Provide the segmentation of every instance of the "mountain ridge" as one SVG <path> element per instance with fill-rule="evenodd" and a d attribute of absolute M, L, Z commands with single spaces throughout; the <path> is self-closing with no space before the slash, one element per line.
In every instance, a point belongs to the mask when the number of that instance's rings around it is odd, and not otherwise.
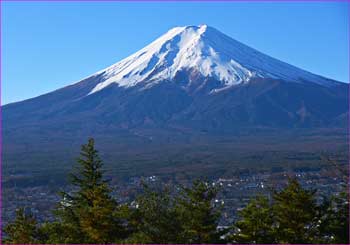
<path fill-rule="evenodd" d="M 172 41 L 174 46 L 178 45 L 177 41 L 182 40 L 178 35 L 184 35 L 188 40 L 188 31 L 192 37 L 190 44 L 194 40 L 200 42 L 205 35 L 204 39 L 210 39 L 206 42 L 213 43 L 212 39 L 217 39 L 235 43 L 238 49 L 245 49 L 249 51 L 243 54 L 250 53 L 259 54 L 263 60 L 275 60 L 280 65 L 285 66 L 298 71 L 306 75 L 307 79 L 303 78 L 295 78 L 284 79 L 282 74 L 281 76 L 265 73 L 261 69 L 260 73 L 255 71 L 257 65 L 253 66 L 248 64 L 243 66 L 238 62 L 233 59 L 229 59 L 233 64 L 233 68 L 237 68 L 238 80 L 235 80 L 234 71 L 226 70 L 231 72 L 233 79 L 227 81 L 219 76 L 212 75 L 213 71 L 201 72 L 199 69 L 199 73 L 206 77 L 211 77 L 217 80 L 224 81 L 220 88 L 216 89 L 210 92 L 217 92 L 235 85 L 241 84 L 248 81 L 252 78 L 263 78 L 280 79 L 292 82 L 313 82 L 325 86 L 330 86 L 341 83 L 346 84 L 335 80 L 311 73 L 295 66 L 276 59 L 227 36 L 214 28 L 205 24 L 197 26 L 189 26 L 175 27 L 171 29 L 166 33 L 158 38 L 150 44 L 131 55 L 111 65 L 106 68 L 92 74 L 79 81 L 64 87 L 64 88 L 72 86 L 80 82 L 95 76 L 101 76 L 101 80 L 87 95 L 94 93 L 114 83 L 122 87 L 129 87 L 134 86 L 138 83 L 147 80 L 151 80 L 146 82 L 145 88 L 149 87 L 162 80 L 173 80 L 177 72 L 182 72 L 182 69 L 175 69 L 170 76 L 162 74 L 155 77 L 150 77 L 136 78 L 134 84 L 129 74 L 136 71 L 132 70 L 128 72 L 124 70 L 120 71 L 120 65 L 127 63 L 134 62 L 135 57 L 139 58 L 150 52 L 151 60 L 146 60 L 146 67 L 143 67 L 142 72 L 147 68 L 151 71 L 152 66 L 158 65 L 152 59 L 161 54 L 157 53 L 160 49 L 165 50 L 166 43 Z M 209 44 L 207 50 L 215 53 L 215 50 L 211 47 L 216 45 Z M 15 102 L 8 103 L 6 105 L 33 99 L 42 95 Z M 196 68 L 201 66 L 194 67 L 192 66 L 185 67 L 180 66 L 183 70 Z M 61 87 L 51 92 L 45 94 L 51 93 L 61 89 Z M 218 62 L 212 62 L 215 67 Z M 230 77 L 227 73 L 225 77 Z M 175 59 L 176 55 L 171 58 Z M 149 50 L 151 46 L 153 50 Z M 252 58 L 247 59 L 252 61 Z M 129 79 L 122 79 L 124 77 Z M 198 55 L 202 55 L 203 52 Z M 209 38 L 205 36 L 210 36 Z"/>
<path fill-rule="evenodd" d="M 218 76 L 208 76 L 197 68 L 207 59 L 214 63 L 222 64 L 222 58 L 211 59 L 211 55 L 202 57 L 203 46 L 199 45 L 199 49 L 194 48 L 194 57 L 199 59 L 185 69 L 174 69 L 182 66 L 171 67 L 176 63 L 165 63 L 163 68 L 156 65 L 173 49 L 165 49 L 159 53 L 151 51 L 147 59 L 138 61 L 136 66 L 117 74 L 120 65 L 128 61 L 130 57 L 126 58 L 108 73 L 103 70 L 76 83 L 31 99 L 2 106 L 3 132 L 3 147 L 4 164 L 9 172 L 21 169 L 35 168 L 36 162 L 45 167 L 46 159 L 50 159 L 51 168 L 58 169 L 61 163 L 70 164 L 71 149 L 85 141 L 87 137 L 95 137 L 101 144 L 101 151 L 106 151 L 110 161 L 114 161 L 125 152 L 129 153 L 128 161 L 123 165 L 123 171 L 135 171 L 136 166 L 146 169 L 150 159 L 162 159 L 170 165 L 173 155 L 180 161 L 183 154 L 196 156 L 195 161 L 204 162 L 203 148 L 210 152 L 211 156 L 229 161 L 233 155 L 232 148 L 238 156 L 243 152 L 256 152 L 257 148 L 275 150 L 302 151 L 306 148 L 310 151 L 334 151 L 347 149 L 347 135 L 349 95 L 349 85 L 327 79 L 298 69 L 273 59 L 274 68 L 283 68 L 276 73 L 284 74 L 285 69 L 295 71 L 292 75 L 306 74 L 303 80 L 292 80 L 285 77 L 251 76 L 248 81 L 239 80 L 228 85 Z M 138 80 L 130 80 L 134 86 L 121 86 L 118 79 L 113 79 L 104 87 L 92 93 L 97 86 L 116 76 L 122 77 L 129 73 L 137 78 L 144 75 L 148 79 Z M 242 59 L 253 63 L 240 65 L 249 68 L 262 65 L 259 71 L 264 71 L 269 61 L 273 58 L 262 55 L 259 62 L 241 55 Z M 151 64 L 151 69 L 146 69 L 144 74 L 137 73 L 148 67 L 151 56 L 159 54 L 159 60 Z M 234 45 L 227 51 L 231 56 L 238 47 Z M 182 38 L 177 38 L 175 42 L 176 46 Z M 221 49 L 220 45 L 216 45 L 216 52 Z M 132 166 L 128 164 L 129 160 L 136 164 Z M 170 61 L 176 60 L 174 53 Z M 113 166 L 120 167 L 118 161 Z M 163 148 L 167 153 L 163 157 Z M 162 162 L 156 162 L 157 167 Z M 205 46 L 209 51 L 210 45 Z M 177 64 L 190 64 L 186 62 Z M 241 68 L 236 65 L 235 69 Z"/>
<path fill-rule="evenodd" d="M 113 83 L 117 83 L 119 86 L 126 87 L 134 86 L 141 82 L 148 81 L 147 87 L 160 80 L 173 79 L 179 71 L 186 69 L 197 69 L 199 73 L 206 77 L 211 77 L 223 82 L 223 86 L 227 87 L 247 82 L 252 78 L 263 78 L 284 79 L 291 82 L 296 82 L 309 81 L 326 86 L 331 86 L 332 80 L 306 71 L 273 58 L 247 46 L 229 37 L 212 27 L 205 25 L 191 26 L 177 27 L 173 28 L 150 44 L 130 56 L 103 70 L 94 74 L 95 75 L 103 74 L 106 80 L 95 87 L 89 94 L 94 93 Z"/>
<path fill-rule="evenodd" d="M 115 121 L 122 125 L 129 124 L 135 126 L 143 121 L 165 123 L 165 117 L 169 123 L 182 117 L 185 123 L 196 121 L 201 125 L 213 120 L 206 117 L 216 111 L 215 120 L 235 125 L 245 117 L 246 125 L 282 126 L 289 125 L 329 125 L 332 120 L 345 113 L 348 89 L 347 85 L 305 71 L 275 59 L 245 45 L 206 25 L 175 27 L 142 49 L 111 66 L 92 75 L 78 82 L 38 97 L 4 106 L 4 118 L 14 118 L 21 121 L 32 121 L 38 123 L 62 116 L 73 118 L 79 122 L 79 115 L 97 117 L 102 111 L 104 115 L 115 115 Z M 285 118 L 281 124 L 281 119 L 266 121 L 262 112 L 273 115 L 271 110 Z M 16 115 L 6 112 L 12 108 L 26 108 Z M 322 112 L 319 103 L 326 108 L 331 104 L 332 110 Z M 287 97 L 287 101 L 278 94 L 269 96 L 275 90 Z M 256 103 L 261 100 L 267 105 L 257 111 L 262 106 Z M 324 118 L 323 114 L 329 114 L 331 118 Z M 307 96 L 299 96 L 309 90 Z M 230 70 L 232 77 L 228 76 Z"/>

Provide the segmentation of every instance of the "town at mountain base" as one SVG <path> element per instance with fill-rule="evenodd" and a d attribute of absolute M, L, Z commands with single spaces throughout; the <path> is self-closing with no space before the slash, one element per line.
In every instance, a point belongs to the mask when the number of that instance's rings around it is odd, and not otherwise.
<path fill-rule="evenodd" d="M 22 208 L 18 210 L 16 219 L 5 227 L 4 243 L 23 244 L 65 244 L 69 243 L 86 244 L 110 244 L 114 243 L 133 244 L 143 244 L 147 243 L 158 244 L 211 244 L 256 243 L 260 244 L 277 243 L 293 243 L 298 244 L 315 243 L 346 244 L 349 240 L 349 200 L 348 186 L 344 186 L 344 192 L 337 196 L 327 197 L 318 197 L 315 190 L 306 190 L 294 179 L 290 179 L 288 184 L 283 190 L 271 190 L 269 197 L 259 196 L 253 198 L 247 206 L 240 211 L 238 220 L 227 227 L 218 227 L 221 206 L 214 201 L 219 189 L 205 181 L 194 181 L 191 187 L 179 186 L 175 192 L 164 189 L 159 191 L 151 189 L 145 185 L 143 194 L 139 195 L 132 203 L 120 204 L 111 196 L 111 189 L 103 175 L 103 165 L 94 146 L 94 140 L 90 139 L 87 144 L 82 146 L 76 170 L 71 174 L 71 183 L 74 187 L 72 193 L 60 192 L 61 199 L 54 211 L 56 219 L 38 224 L 32 214 L 25 213 Z"/>

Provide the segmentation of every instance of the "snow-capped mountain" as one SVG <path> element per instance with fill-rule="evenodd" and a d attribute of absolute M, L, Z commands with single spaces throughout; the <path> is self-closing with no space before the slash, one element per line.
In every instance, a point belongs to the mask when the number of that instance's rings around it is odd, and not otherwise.
<path fill-rule="evenodd" d="M 95 74 L 103 76 L 103 81 L 95 86 L 89 94 L 94 93 L 114 83 L 122 87 L 131 87 L 141 83 L 145 87 L 149 87 L 162 81 L 167 80 L 173 80 L 178 72 L 185 70 L 194 69 L 200 73 L 203 77 L 211 77 L 221 82 L 219 88 L 226 88 L 231 86 L 248 82 L 253 78 L 266 78 L 281 79 L 293 82 L 300 82 L 307 81 L 316 83 L 327 86 L 331 84 L 329 80 L 305 71 L 275 59 L 257 51 L 229 37 L 215 29 L 206 25 L 195 26 L 175 27 L 159 38 L 141 50 L 117 63 Z"/>
<path fill-rule="evenodd" d="M 236 138 L 236 134 L 255 135 L 256 130 L 273 130 L 283 135 L 296 129 L 311 130 L 339 128 L 343 130 L 348 127 L 348 85 L 313 74 L 268 56 L 233 39 L 211 27 L 200 25 L 174 28 L 141 50 L 111 66 L 84 79 L 79 82 L 32 99 L 6 105 L 2 108 L 4 155 L 6 161 L 26 164 L 27 158 L 41 162 L 42 150 L 46 149 L 48 155 L 60 155 L 62 162 L 73 141 L 80 145 L 89 136 L 96 137 L 114 152 L 116 148 L 148 141 L 141 147 L 146 147 L 152 141 L 157 147 L 168 145 L 176 141 L 181 145 L 198 136 L 198 142 L 204 142 L 209 146 L 218 144 L 211 141 L 214 137 L 221 142 Z M 26 158 L 17 157 L 26 154 Z M 121 149 L 128 151 L 129 147 Z"/>
<path fill-rule="evenodd" d="M 53 173 L 48 179 L 59 178 L 56 173 L 61 173 L 63 167 L 71 164 L 80 145 L 89 137 L 95 137 L 99 148 L 119 172 L 144 175 L 147 168 L 153 175 L 156 168 L 161 172 L 169 172 L 176 160 L 186 165 L 193 159 L 194 163 L 198 161 L 207 162 L 210 157 L 216 162 L 223 163 L 235 155 L 240 156 L 243 150 L 253 152 L 264 149 L 288 151 L 305 150 L 306 146 L 321 151 L 332 149 L 343 149 L 346 144 L 345 134 L 348 123 L 349 85 L 313 74 L 268 56 L 241 43 L 208 26 L 175 27 L 141 50 L 111 66 L 67 87 L 27 100 L 6 105 L 2 107 L 3 130 L 3 165 L 8 173 L 38 173 L 43 176 Z M 185 168 L 178 169 L 187 173 Z M 119 159 L 124 156 L 124 163 Z M 213 168 L 214 173 L 219 169 Z"/>
<path fill-rule="evenodd" d="M 10 104 L 4 107 L 4 119 L 11 121 L 11 128 L 29 122 L 33 125 L 47 123 L 51 127 L 66 120 L 73 121 L 78 124 L 96 123 L 97 117 L 99 123 L 127 128 L 145 125 L 166 126 L 177 124 L 188 127 L 221 128 L 253 127 L 257 125 L 280 127 L 309 127 L 330 125 L 339 121 L 337 117 L 346 118 L 343 114 L 348 112 L 348 88 L 346 84 L 322 77 L 303 70 L 266 55 L 245 45 L 206 25 L 195 26 L 175 27 L 144 48 L 111 66 L 88 77 L 77 83 L 38 97 L 17 103 Z"/>

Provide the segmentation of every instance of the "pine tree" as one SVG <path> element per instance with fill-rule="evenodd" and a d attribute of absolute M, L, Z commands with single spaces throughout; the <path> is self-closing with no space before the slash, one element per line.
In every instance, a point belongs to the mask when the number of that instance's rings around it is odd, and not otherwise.
<path fill-rule="evenodd" d="M 11 223 L 8 224 L 4 229 L 4 233 L 6 234 L 6 238 L 4 239 L 4 243 L 13 244 L 33 244 L 38 243 L 38 239 L 39 235 L 38 230 L 37 223 L 35 219 L 32 214 L 26 214 L 23 208 L 21 208 L 16 211 L 16 216 L 15 220 Z"/>
<path fill-rule="evenodd" d="M 103 180 L 102 163 L 94 146 L 94 139 L 89 139 L 88 144 L 82 146 L 80 158 L 78 160 L 79 165 L 77 169 L 76 173 L 71 174 L 71 181 L 74 191 L 71 193 L 61 192 L 62 199 L 55 213 L 59 221 L 56 225 L 56 229 L 63 231 L 65 233 L 63 242 L 68 243 L 110 243 L 117 242 L 125 237 L 125 231 L 123 226 L 123 222 L 121 218 L 120 208 L 117 203 L 110 195 L 111 191 L 106 180 Z M 54 233 L 51 237 L 56 235 Z"/>
<path fill-rule="evenodd" d="M 173 193 L 168 190 L 164 190 L 160 192 L 152 191 L 146 187 L 144 194 L 137 199 L 137 207 L 134 212 L 132 224 L 136 227 L 136 232 L 125 242 L 129 243 L 180 243 L 184 244 L 197 243 L 217 243 L 221 242 L 220 238 L 220 234 L 217 229 L 220 214 L 213 205 L 213 202 L 217 192 L 216 188 L 210 187 L 206 182 L 195 181 L 191 188 L 182 187 L 180 193 Z"/>
<path fill-rule="evenodd" d="M 236 243 L 245 243 L 266 244 L 270 244 L 275 242 L 273 231 L 273 218 L 272 209 L 270 204 L 268 198 L 263 196 L 259 196 L 256 198 L 252 199 L 248 205 L 244 209 L 239 212 L 240 219 L 235 223 L 233 228 L 234 232 L 232 236 L 230 236 L 229 241 Z"/>
<path fill-rule="evenodd" d="M 337 171 L 340 179 L 344 180 L 343 189 L 344 189 L 341 193 L 331 196 L 330 198 L 324 197 L 324 201 L 321 207 L 322 215 L 319 228 L 322 235 L 323 241 L 318 243 L 324 242 L 331 243 L 346 244 L 350 244 L 349 223 L 349 208 L 350 195 L 349 191 L 350 183 L 350 178 L 349 174 L 348 169 L 343 166 L 336 161 L 332 159 L 328 156 L 322 156 L 323 160 L 331 165 L 333 169 Z"/>
<path fill-rule="evenodd" d="M 172 196 L 169 190 L 165 189 L 161 191 L 155 191 L 144 185 L 144 193 L 137 198 L 132 218 L 130 222 L 134 229 L 133 235 L 124 242 L 129 243 L 152 243 L 156 244 L 173 243 L 180 243 L 178 235 L 182 229 L 180 220 L 176 211 L 176 198 Z"/>
<path fill-rule="evenodd" d="M 323 243 L 328 241 L 323 238 L 325 237 L 320 230 L 320 224 L 322 215 L 320 206 L 316 205 L 315 190 L 307 190 L 303 189 L 296 179 L 290 179 L 286 188 L 278 192 L 274 191 L 271 202 L 265 197 L 259 197 L 251 201 L 240 213 L 241 219 L 234 224 L 233 236 L 231 238 L 231 242 L 246 243 Z"/>
<path fill-rule="evenodd" d="M 182 232 L 179 236 L 183 243 L 194 243 L 198 244 L 203 243 L 221 243 L 220 234 L 217 230 L 220 214 L 219 210 L 214 207 L 213 203 L 218 191 L 218 189 L 209 185 L 207 182 L 196 180 L 191 188 L 183 187 L 179 199 L 177 208 L 182 224 Z"/>
<path fill-rule="evenodd" d="M 348 244 L 350 240 L 349 233 L 349 195 L 347 190 L 342 192 L 338 195 L 325 200 L 322 206 L 322 217 L 320 220 L 320 232 L 322 236 L 322 240 L 319 242 L 329 243 Z"/>
<path fill-rule="evenodd" d="M 278 243 L 313 243 L 316 239 L 317 241 L 319 216 L 319 209 L 316 203 L 315 194 L 316 190 L 307 190 L 303 189 L 296 179 L 290 179 L 287 187 L 279 192 L 275 192 L 273 196 L 274 201 L 273 206 L 273 212 L 275 224 L 276 238 Z"/>

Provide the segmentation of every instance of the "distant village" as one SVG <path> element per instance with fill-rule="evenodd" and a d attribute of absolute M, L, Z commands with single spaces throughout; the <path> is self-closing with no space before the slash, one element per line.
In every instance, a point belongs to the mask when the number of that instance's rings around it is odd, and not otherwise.
<path fill-rule="evenodd" d="M 246 206 L 250 199 L 257 195 L 270 195 L 273 189 L 280 189 L 284 187 L 289 177 L 297 178 L 304 188 L 311 189 L 317 189 L 317 195 L 321 201 L 322 197 L 341 192 L 345 182 L 334 172 L 317 170 L 311 171 L 297 171 L 289 172 L 283 171 L 275 173 L 268 172 L 255 174 L 253 173 L 247 173 L 235 176 L 209 180 L 210 184 L 219 188 L 219 192 L 213 205 L 220 206 L 222 210 L 221 226 L 226 226 L 232 223 L 237 217 L 237 212 Z M 15 187 L 3 189 L 3 225 L 15 218 L 15 212 L 17 208 L 24 207 L 29 212 L 33 213 L 39 222 L 47 220 L 53 219 L 52 210 L 61 198 L 57 194 L 60 189 L 57 187 L 46 185 L 37 187 L 19 188 Z M 111 185 L 113 189 L 113 194 L 120 203 L 128 203 L 132 205 L 138 193 L 142 192 L 143 183 L 153 188 L 161 190 L 165 186 L 169 186 L 169 183 L 164 182 L 161 177 L 153 176 L 129 177 L 128 181 L 115 185 Z M 172 187 L 170 183 L 170 187 L 176 188 L 175 183 Z"/>

